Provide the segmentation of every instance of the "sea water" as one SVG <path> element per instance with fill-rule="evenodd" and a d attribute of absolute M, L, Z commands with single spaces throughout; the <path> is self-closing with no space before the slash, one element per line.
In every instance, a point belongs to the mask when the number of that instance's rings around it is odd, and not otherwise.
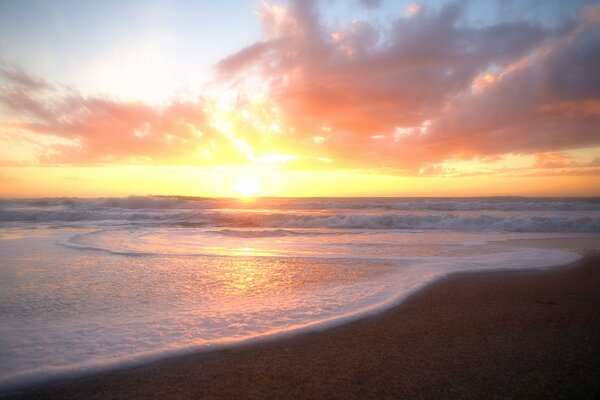
<path fill-rule="evenodd" d="M 0 392 L 28 385 L 142 363 L 168 356 L 326 327 L 381 310 L 398 303 L 419 288 L 452 272 L 541 268 L 569 264 L 581 255 L 552 246 L 532 246 L 528 239 L 587 238 L 587 246 L 600 246 L 600 204 L 588 199 L 500 198 L 443 199 L 421 198 L 301 199 L 259 199 L 247 200 L 158 197 L 133 198 L 0 200 Z"/>

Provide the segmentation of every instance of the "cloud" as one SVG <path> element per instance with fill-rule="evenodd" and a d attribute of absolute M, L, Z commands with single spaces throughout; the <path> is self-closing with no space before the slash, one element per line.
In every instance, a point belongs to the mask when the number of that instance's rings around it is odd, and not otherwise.
<path fill-rule="evenodd" d="M 276 166 L 296 160 L 296 156 L 280 150 L 290 146 L 275 138 L 280 130 L 272 110 L 240 99 L 232 107 L 226 107 L 217 100 L 199 96 L 192 100 L 174 100 L 162 106 L 153 106 L 137 101 L 133 102 L 109 97 L 85 96 L 74 90 L 49 85 L 43 86 L 23 84 L 19 75 L 0 74 L 2 89 L 0 103 L 10 118 L 0 118 L 0 165 L 80 165 L 105 164 L 180 165 L 239 165 L 253 163 Z M 31 76 L 31 83 L 40 80 Z"/>
<path fill-rule="evenodd" d="M 600 141 L 600 80 L 593 71 L 600 70 L 600 32 L 597 26 L 584 25 L 567 35 L 552 40 L 532 54 L 499 72 L 493 83 L 479 92 L 464 92 L 450 104 L 450 110 L 439 115 L 425 140 L 429 144 L 443 143 L 445 147 L 462 146 L 470 153 L 489 154 L 508 152 L 527 152 L 559 150 L 597 145 Z M 464 142 L 452 143 L 458 138 L 469 139 Z"/>
<path fill-rule="evenodd" d="M 359 3 L 366 8 L 371 9 L 372 9 L 376 8 L 380 6 L 382 2 L 382 0 L 359 0 Z"/>
<path fill-rule="evenodd" d="M 9 137 L 9 141 L 16 150 L 28 149 L 29 157 L 23 157 L 25 163 L 31 163 L 32 156 L 37 163 L 46 164 L 142 163 L 176 164 L 180 163 L 203 164 L 203 152 L 218 146 L 222 149 L 231 147 L 224 138 L 217 134 L 208 122 L 203 101 L 174 101 L 164 107 L 154 107 L 138 102 L 127 102 L 108 98 L 86 97 L 73 90 L 65 92 L 44 83 L 41 79 L 11 71 L 2 71 L 3 90 L 0 96 L 0 101 L 4 107 L 18 122 L 1 124 L 3 135 Z"/>
<path fill-rule="evenodd" d="M 42 78 L 33 76 L 19 69 L 15 68 L 3 67 L 5 68 L 0 68 L 0 75 L 15 85 L 23 89 L 27 90 L 38 91 L 51 88 L 51 85 Z"/>
<path fill-rule="evenodd" d="M 509 155 L 530 155 L 533 161 L 524 167 L 539 171 L 591 171 L 590 161 L 572 158 L 571 150 L 600 146 L 600 32 L 600 5 L 584 7 L 547 25 L 523 18 L 485 24 L 469 22 L 467 1 L 452 1 L 435 8 L 415 3 L 385 21 L 374 19 L 337 23 L 321 16 L 322 3 L 315 0 L 292 0 L 286 7 L 263 3 L 258 11 L 265 32 L 262 39 L 217 62 L 215 69 L 224 93 L 187 100 L 176 99 L 160 107 L 108 97 L 86 96 L 15 68 L 0 68 L 0 103 L 5 111 L 0 127 L 3 139 L 12 141 L 11 151 L 26 163 L 61 164 L 128 163 L 207 165 L 284 160 L 287 168 L 367 168 L 421 175 L 472 174 L 474 169 L 457 170 L 462 163 L 478 164 L 479 171 L 502 170 L 498 163 Z M 380 1 L 360 1 L 364 6 L 376 8 Z M 18 157 L 4 157 L 0 151 L 0 161 L 14 163 Z"/>
<path fill-rule="evenodd" d="M 266 34 L 266 39 L 227 58 L 216 66 L 226 79 L 242 88 L 248 72 L 269 84 L 269 96 L 282 113 L 290 138 L 306 151 L 334 160 L 338 164 L 395 168 L 415 171 L 427 164 L 453 159 L 467 159 L 511 153 L 530 153 L 566 150 L 599 144 L 600 66 L 600 5 L 582 9 L 577 20 L 567 18 L 552 28 L 524 20 L 481 26 L 469 25 L 466 15 L 467 2 L 450 2 L 437 9 L 414 6 L 408 16 L 396 17 L 389 30 L 362 20 L 342 26 L 326 26 L 319 14 L 318 3 L 297 0 L 287 8 L 264 5 L 261 14 Z"/>
<path fill-rule="evenodd" d="M 576 162 L 573 156 L 569 154 L 562 152 L 548 152 L 546 153 L 537 153 L 535 156 L 535 160 L 533 164 L 533 168 L 552 168 L 550 169 L 559 168 L 563 168 L 575 166 Z"/>

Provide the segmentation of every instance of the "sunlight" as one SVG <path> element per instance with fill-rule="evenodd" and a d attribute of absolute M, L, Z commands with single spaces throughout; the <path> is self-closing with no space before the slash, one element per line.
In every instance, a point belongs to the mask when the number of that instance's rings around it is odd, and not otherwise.
<path fill-rule="evenodd" d="M 253 177 L 246 176 L 237 179 L 234 184 L 233 188 L 238 196 L 247 198 L 250 197 L 255 197 L 263 188 L 262 184 L 257 178 Z"/>

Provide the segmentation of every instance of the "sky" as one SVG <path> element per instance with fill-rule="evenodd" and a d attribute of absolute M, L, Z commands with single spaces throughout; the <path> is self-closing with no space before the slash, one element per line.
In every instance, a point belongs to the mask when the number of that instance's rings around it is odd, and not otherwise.
<path fill-rule="evenodd" d="M 600 3 L 592 1 L 532 0 L 442 1 L 366 0 L 188 1 L 144 0 L 120 1 L 0 0 L 0 197 L 113 196 L 154 194 L 204 196 L 483 196 L 521 195 L 544 196 L 600 196 Z"/>

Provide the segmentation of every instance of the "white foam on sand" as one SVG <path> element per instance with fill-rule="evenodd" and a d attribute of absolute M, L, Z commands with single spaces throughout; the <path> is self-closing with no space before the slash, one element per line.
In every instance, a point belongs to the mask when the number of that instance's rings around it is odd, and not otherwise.
<path fill-rule="evenodd" d="M 157 252 L 137 257 L 56 246 L 56 242 L 67 241 L 77 232 L 55 229 L 31 237 L 14 235 L 0 241 L 3 258 L 0 270 L 0 392 L 56 380 L 136 365 L 171 356 L 325 328 L 383 310 L 399 303 L 417 290 L 449 274 L 460 272 L 543 268 L 569 264 L 580 258 L 578 254 L 556 250 L 487 244 L 484 234 L 475 242 L 472 235 L 454 234 L 427 235 L 420 232 L 401 234 L 388 232 L 346 235 L 330 232 L 333 237 L 329 242 L 326 236 L 279 235 L 281 248 L 304 249 L 314 246 L 313 251 L 302 257 L 285 257 L 253 252 L 250 244 L 268 240 L 274 249 L 278 246 L 275 239 L 258 235 L 243 239 L 248 251 L 234 252 L 235 256 L 206 257 L 174 256 Z M 172 231 L 162 238 L 159 232 L 134 232 L 129 240 L 145 240 L 149 249 L 168 238 L 172 243 L 195 240 L 188 231 L 178 236 Z M 113 234 L 121 243 L 124 238 L 108 231 L 105 246 Z M 231 251 L 239 242 L 226 242 Z M 207 237 L 198 233 L 198 242 Z"/>

